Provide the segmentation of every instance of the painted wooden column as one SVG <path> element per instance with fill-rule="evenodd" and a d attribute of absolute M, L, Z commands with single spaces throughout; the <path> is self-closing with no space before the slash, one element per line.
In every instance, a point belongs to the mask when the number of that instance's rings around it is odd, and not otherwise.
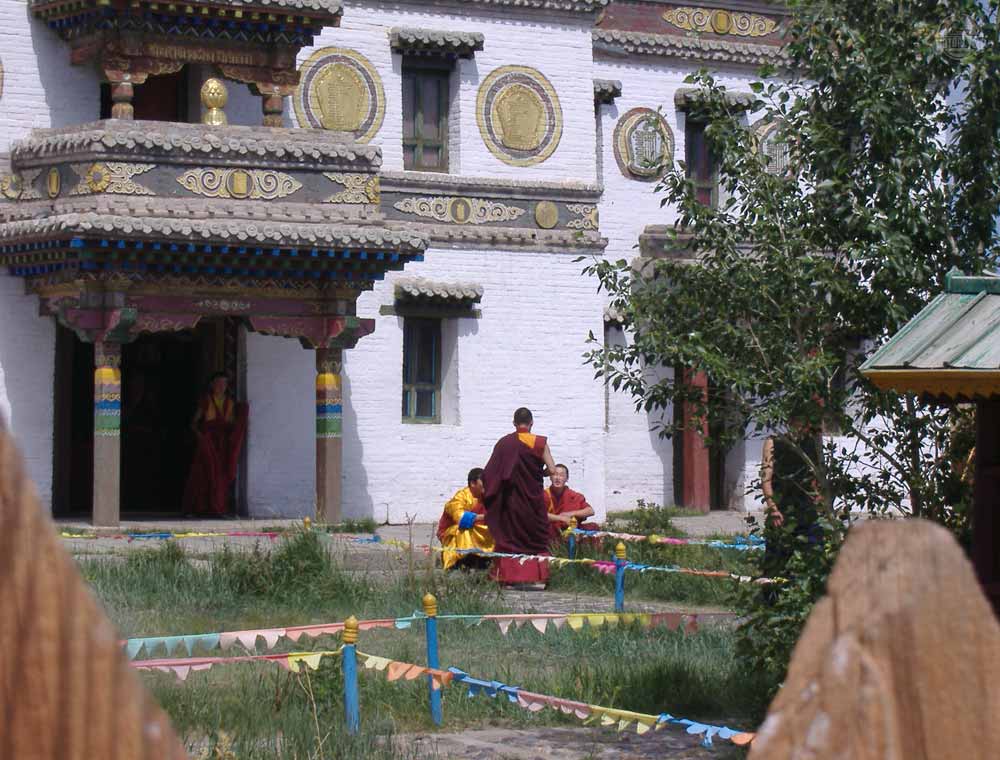
<path fill-rule="evenodd" d="M 94 415 L 93 501 L 92 523 L 96 526 L 117 526 L 120 521 L 121 404 L 122 398 L 121 367 L 121 343 L 95 340 Z"/>
<path fill-rule="evenodd" d="M 321 523 L 340 523 L 342 510 L 342 408 L 341 385 L 342 348 L 316 348 L 316 520 Z"/>
<path fill-rule="evenodd" d="M 972 559 L 979 580 L 996 613 L 1000 616 L 1000 514 L 998 504 L 1000 493 L 1000 401 L 982 401 L 977 404 L 976 421 L 976 436 L 973 509 Z"/>
<path fill-rule="evenodd" d="M 707 422 L 703 423 L 702 430 L 698 430 L 695 425 L 693 404 L 684 404 L 683 415 L 684 428 L 681 435 L 682 459 L 682 505 L 687 508 L 708 512 L 710 508 L 710 490 L 711 480 L 710 453 L 703 436 L 707 433 Z M 692 385 L 702 390 L 703 397 L 707 402 L 708 381 L 705 373 L 698 373 L 691 376 L 688 371 L 684 370 L 686 378 Z"/>

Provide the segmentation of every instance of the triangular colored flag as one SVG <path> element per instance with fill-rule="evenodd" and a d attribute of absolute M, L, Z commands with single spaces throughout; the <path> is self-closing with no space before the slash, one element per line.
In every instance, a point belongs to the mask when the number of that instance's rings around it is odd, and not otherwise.
<path fill-rule="evenodd" d="M 259 634 L 264 639 L 267 649 L 272 649 L 275 645 L 280 637 L 284 634 L 284 630 L 268 630 L 264 631 L 260 631 Z"/>
<path fill-rule="evenodd" d="M 168 655 L 172 655 L 176 648 L 187 638 L 183 636 L 171 636 L 169 637 L 165 637 L 161 639 Z"/>
<path fill-rule="evenodd" d="M 606 726 L 610 726 L 615 724 L 616 720 L 610 715 L 602 713 L 600 716 L 601 725 Z"/>
<path fill-rule="evenodd" d="M 566 624 L 566 617 L 559 617 L 551 619 L 552 623 L 558 631 Z"/>
<path fill-rule="evenodd" d="M 174 666 L 170 669 L 172 669 L 179 681 L 185 681 L 188 675 L 190 668 L 187 666 Z"/>
<path fill-rule="evenodd" d="M 402 677 L 410 669 L 410 664 L 406 663 L 392 661 L 388 664 L 387 671 L 387 681 L 395 681 Z"/>
<path fill-rule="evenodd" d="M 605 615 L 588 615 L 587 619 L 589 623 L 592 627 L 598 627 L 604 625 L 605 621 Z"/>
<path fill-rule="evenodd" d="M 498 620 L 496 621 L 501 632 L 505 635 L 507 634 L 510 627 L 512 621 L 508 619 L 506 620 Z"/>
<path fill-rule="evenodd" d="M 248 650 L 256 650 L 257 631 L 245 631 L 243 632 L 239 632 L 235 634 L 238 641 Z"/>
<path fill-rule="evenodd" d="M 583 627 L 584 619 L 581 615 L 571 615 L 567 617 L 567 622 L 571 629 L 578 631 Z"/>
<path fill-rule="evenodd" d="M 126 644 L 126 650 L 128 659 L 131 660 L 135 658 L 141 649 L 144 643 L 142 639 L 129 639 Z"/>
<path fill-rule="evenodd" d="M 544 634 L 546 632 L 547 622 L 548 622 L 546 618 L 532 618 L 530 622 L 537 631 Z"/>
<path fill-rule="evenodd" d="M 425 668 L 416 664 L 412 664 L 409 668 L 405 674 L 405 680 L 414 680 L 421 675 L 427 672 Z"/>
<path fill-rule="evenodd" d="M 631 721 L 622 719 L 618 723 L 617 730 L 620 732 L 625 730 L 630 726 Z"/>

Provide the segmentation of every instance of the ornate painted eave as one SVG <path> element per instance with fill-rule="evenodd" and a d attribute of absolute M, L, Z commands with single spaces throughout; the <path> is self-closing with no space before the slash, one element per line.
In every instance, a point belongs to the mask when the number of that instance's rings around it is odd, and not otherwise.
<path fill-rule="evenodd" d="M 36 130 L 28 137 L 15 142 L 11 151 L 11 162 L 25 168 L 52 164 L 63 158 L 75 161 L 130 160 L 140 157 L 147 162 L 167 157 L 173 164 L 200 163 L 210 156 L 213 163 L 229 166 L 279 167 L 284 168 L 298 166 L 314 169 L 372 172 L 381 165 L 381 150 L 375 146 L 351 142 L 338 136 L 312 130 L 229 126 L 222 129 L 213 126 L 143 121 L 138 122 L 115 119 L 56 129 Z"/>
<path fill-rule="evenodd" d="M 85 125 L 78 129 L 40 130 L 16 145 L 11 155 L 11 173 L 0 180 L 0 259 L 14 275 L 25 277 L 39 292 L 83 276 L 89 278 L 126 277 L 150 282 L 165 277 L 211 277 L 219 282 L 266 281 L 279 290 L 305 283 L 362 290 L 409 261 L 420 260 L 429 240 L 423 233 L 387 226 L 379 209 L 378 150 L 323 131 L 193 125 L 110 121 Z"/>
<path fill-rule="evenodd" d="M 432 246 L 462 248 L 485 248 L 524 249 L 542 252 L 563 252 L 568 251 L 601 252 L 608 244 L 599 231 L 598 205 L 602 191 L 601 186 L 581 183 L 536 182 L 505 180 L 411 172 L 386 172 L 381 175 L 382 182 L 381 205 L 388 226 L 398 229 L 418 230 L 429 238 Z"/>
<path fill-rule="evenodd" d="M 622 83 L 617 80 L 595 79 L 593 83 L 594 87 L 594 99 L 596 104 L 613 104 L 616 99 L 622 95 Z"/>
<path fill-rule="evenodd" d="M 427 55 L 448 58 L 472 58 L 475 53 L 484 49 L 484 35 L 480 33 L 432 30 L 419 28 L 397 28 L 390 29 L 390 46 L 394 52 L 406 55 L 419 56 Z"/>
<path fill-rule="evenodd" d="M 767 63 L 785 66 L 789 61 L 787 54 L 778 46 L 665 34 L 646 33 L 611 29 L 596 29 L 592 32 L 595 51 L 613 55 L 638 55 L 711 62 L 756 65 Z"/>
<path fill-rule="evenodd" d="M 400 2 L 425 6 L 429 5 L 443 7 L 454 6 L 467 8 L 497 9 L 502 10 L 511 9 L 517 12 L 541 11 L 551 13 L 563 13 L 595 16 L 611 4 L 612 0 L 396 0 Z"/>

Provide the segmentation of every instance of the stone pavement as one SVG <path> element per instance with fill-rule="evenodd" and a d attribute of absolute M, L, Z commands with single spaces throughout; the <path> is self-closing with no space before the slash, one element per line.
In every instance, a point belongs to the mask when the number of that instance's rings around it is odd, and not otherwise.
<path fill-rule="evenodd" d="M 620 732 L 596 727 L 550 727 L 519 730 L 494 728 L 451 733 L 402 735 L 396 739 L 403 746 L 417 750 L 421 757 L 455 760 L 655 760 L 721 760 L 735 753 L 729 744 L 717 740 L 713 748 L 703 748 L 697 738 L 670 727 L 640 736 L 633 732 Z"/>

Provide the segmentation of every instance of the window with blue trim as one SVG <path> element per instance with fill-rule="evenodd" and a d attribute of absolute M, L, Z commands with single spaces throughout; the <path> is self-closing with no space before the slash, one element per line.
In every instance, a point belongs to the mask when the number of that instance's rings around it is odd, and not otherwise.
<path fill-rule="evenodd" d="M 404 321 L 402 397 L 402 420 L 413 422 L 439 423 L 441 419 L 440 411 L 441 393 L 441 319 L 406 317 Z"/>

